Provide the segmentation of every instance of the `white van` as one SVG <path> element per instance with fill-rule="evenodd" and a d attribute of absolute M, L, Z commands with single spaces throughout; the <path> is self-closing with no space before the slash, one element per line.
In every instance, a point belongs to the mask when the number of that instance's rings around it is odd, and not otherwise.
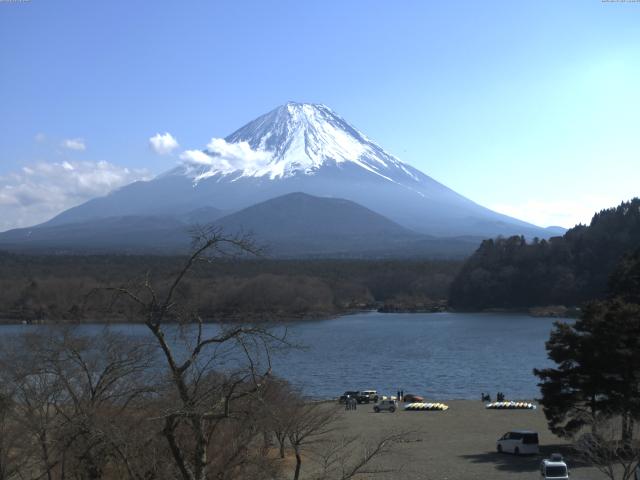
<path fill-rule="evenodd" d="M 551 455 L 550 459 L 544 459 L 541 463 L 540 472 L 541 470 L 541 477 L 545 480 L 569 480 L 569 471 L 567 466 L 563 459 L 562 455 L 557 453 Z"/>
<path fill-rule="evenodd" d="M 533 431 L 520 430 L 505 433 L 497 442 L 497 451 L 501 453 L 505 452 L 517 455 L 524 454 L 539 454 L 539 446 L 538 433 Z"/>

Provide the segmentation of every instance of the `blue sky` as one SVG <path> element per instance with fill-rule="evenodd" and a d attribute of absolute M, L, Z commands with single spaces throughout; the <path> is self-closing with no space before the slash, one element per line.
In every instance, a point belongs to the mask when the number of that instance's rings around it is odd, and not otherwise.
<path fill-rule="evenodd" d="M 4 2 L 0 6 L 0 230 L 43 220 L 60 210 L 137 178 L 146 178 L 175 166 L 180 150 L 201 148 L 213 137 L 225 136 L 262 113 L 290 100 L 325 103 L 390 152 L 478 203 L 541 225 L 587 222 L 593 212 L 640 194 L 640 3 L 589 0 L 517 2 L 337 1 L 114 1 L 102 2 L 37 0 Z M 149 146 L 149 137 L 169 131 L 181 145 L 170 154 L 158 155 Z"/>

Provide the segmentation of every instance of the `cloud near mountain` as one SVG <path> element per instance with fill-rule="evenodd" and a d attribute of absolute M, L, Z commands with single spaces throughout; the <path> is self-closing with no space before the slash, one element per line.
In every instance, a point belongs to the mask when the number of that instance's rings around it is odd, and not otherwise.
<path fill-rule="evenodd" d="M 272 159 L 271 153 L 267 151 L 254 149 L 246 141 L 234 142 L 228 142 L 222 138 L 212 138 L 204 151 L 198 150 L 186 150 L 180 157 L 186 167 L 191 168 L 196 170 L 205 168 L 206 170 L 199 177 L 206 178 L 206 172 L 225 173 L 230 173 L 238 170 L 251 172 L 256 171 L 267 166 Z"/>
<path fill-rule="evenodd" d="M 166 155 L 170 154 L 180 146 L 177 141 L 170 133 L 166 132 L 163 134 L 157 133 L 157 134 L 149 138 L 149 143 L 150 147 L 153 151 L 159 155 Z"/>
<path fill-rule="evenodd" d="M 64 161 L 62 162 L 41 162 L 25 166 L 19 171 L 0 176 L 0 231 L 41 222 L 60 212 L 97 196 L 105 195 L 115 189 L 137 180 L 151 178 L 147 170 L 134 170 L 107 162 L 75 161 Z"/>

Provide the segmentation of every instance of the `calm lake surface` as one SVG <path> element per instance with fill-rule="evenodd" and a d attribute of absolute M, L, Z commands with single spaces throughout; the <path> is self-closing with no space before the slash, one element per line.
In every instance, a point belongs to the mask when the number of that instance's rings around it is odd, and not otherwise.
<path fill-rule="evenodd" d="M 291 352 L 275 364 L 275 370 L 311 395 L 327 398 L 348 389 L 375 389 L 389 394 L 402 388 L 406 393 L 419 393 L 430 399 L 480 399 L 480 392 L 490 392 L 493 399 L 497 391 L 503 391 L 509 399 L 532 399 L 539 396 L 536 377 L 532 373 L 532 368 L 552 365 L 547 358 L 544 345 L 549 336 L 554 319 L 508 314 L 469 314 L 447 313 L 419 314 L 394 314 L 366 313 L 317 322 L 296 324 L 291 330 L 293 336 L 311 348 L 305 352 Z"/>
<path fill-rule="evenodd" d="M 548 339 L 554 319 L 512 314 L 475 313 L 387 314 L 373 312 L 339 317 L 334 319 L 291 323 L 288 327 L 289 339 L 306 348 L 275 354 L 273 361 L 273 372 L 300 387 L 306 395 L 318 398 L 332 398 L 346 390 L 375 389 L 382 393 L 394 395 L 397 390 L 424 395 L 429 399 L 480 399 L 480 392 L 490 392 L 493 399 L 497 391 L 503 391 L 508 399 L 532 399 L 540 395 L 532 369 L 550 366 L 543 343 Z M 135 335 L 147 335 L 144 325 L 118 325 L 111 328 Z M 4 336 L 44 326 L 0 326 L 0 335 Z M 103 325 L 87 325 L 82 330 L 99 332 Z"/>

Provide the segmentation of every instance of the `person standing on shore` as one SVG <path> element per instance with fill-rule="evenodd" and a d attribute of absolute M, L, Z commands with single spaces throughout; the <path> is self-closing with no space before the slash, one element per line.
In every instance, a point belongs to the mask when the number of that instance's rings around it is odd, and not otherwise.
<path fill-rule="evenodd" d="M 396 399 L 399 403 L 401 400 L 400 395 L 401 393 L 399 389 L 397 392 L 397 396 Z"/>
<path fill-rule="evenodd" d="M 402 389 L 400 392 L 400 401 L 404 403 L 404 392 Z"/>

